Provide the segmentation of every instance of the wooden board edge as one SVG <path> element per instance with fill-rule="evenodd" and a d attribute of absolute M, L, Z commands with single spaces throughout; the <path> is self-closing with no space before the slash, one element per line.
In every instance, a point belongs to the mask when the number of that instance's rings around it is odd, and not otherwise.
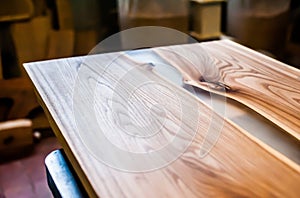
<path fill-rule="evenodd" d="M 262 116 L 271 122 L 275 125 L 282 129 L 289 135 L 293 138 L 298 139 L 296 140 L 300 141 L 300 133 L 298 133 L 294 130 L 286 125 L 282 125 L 282 123 L 274 118 L 269 116 L 269 114 L 265 112 L 264 111 L 257 108 L 251 104 L 250 104 L 247 102 L 243 101 L 239 101 L 235 96 L 228 94 L 229 96 L 228 97 L 239 103 L 240 103 L 248 107 Z"/>
<path fill-rule="evenodd" d="M 168 79 L 154 70 L 151 71 L 154 73 L 161 78 L 162 78 L 171 85 L 177 87 L 182 90 L 191 97 L 192 97 L 196 100 L 221 117 L 230 124 L 236 128 L 244 135 L 249 139 L 260 147 L 265 150 L 280 161 L 284 163 L 299 173 L 300 173 L 300 166 L 295 162 L 291 160 L 290 159 L 262 141 L 254 136 L 250 133 L 236 124 L 232 121 L 227 118 L 224 117 L 215 111 L 209 106 L 202 101 L 197 97 L 191 93 L 181 87 L 179 87 L 172 82 Z M 221 96 L 228 97 L 227 92 L 226 94 Z M 153 52 L 159 55 L 154 49 Z M 237 102 L 241 103 L 240 102 L 236 100 Z M 233 99 L 235 100 L 236 99 L 232 98 Z"/>
<path fill-rule="evenodd" d="M 52 129 L 55 135 L 65 152 L 69 161 L 70 161 L 77 175 L 89 196 L 90 197 L 98 197 L 96 193 L 92 187 L 88 178 L 82 169 L 80 165 L 80 164 L 71 150 L 70 146 L 65 138 L 61 133 L 59 128 L 55 121 L 55 118 L 53 118 L 51 113 L 47 108 L 44 102 L 42 97 L 39 93 L 38 87 L 34 86 L 38 83 L 31 78 L 32 74 L 30 70 L 31 70 L 28 64 L 23 64 L 25 70 L 30 78 L 32 83 L 33 83 L 35 92 L 39 103 L 43 109 Z"/>
<path fill-rule="evenodd" d="M 192 97 L 199 102 L 205 106 L 213 112 L 224 119 L 224 121 L 226 121 L 234 127 L 236 128 L 244 135 L 249 139 L 260 147 L 265 150 L 280 161 L 282 162 L 293 169 L 297 172 L 300 173 L 300 166 L 295 162 L 289 159 L 289 158 L 282 154 L 281 153 L 265 143 L 248 132 L 244 129 L 239 126 L 232 121 L 230 119 L 226 118 L 215 111 L 209 106 L 205 103 L 203 102 L 197 97 L 186 90 L 182 88 L 184 92 L 185 92 L 191 97 Z M 154 71 L 151 72 L 154 72 L 159 76 L 174 86 L 177 86 L 169 80 L 158 73 Z"/>
<path fill-rule="evenodd" d="M 60 131 L 58 126 L 56 125 L 54 120 L 48 111 L 46 112 L 44 106 L 43 108 L 47 116 L 51 127 L 54 132 L 56 137 L 61 145 L 68 159 L 72 165 L 72 166 L 81 182 L 84 187 L 84 188 L 89 196 L 90 197 L 98 197 L 96 193 L 92 187 L 89 180 L 84 172 L 81 167 L 78 161 L 75 156 L 71 150 L 71 149 L 65 138 L 62 135 Z"/>
<path fill-rule="evenodd" d="M 299 142 L 300 140 L 300 132 L 298 132 L 291 128 L 286 125 L 283 125 L 277 120 L 273 117 L 271 117 L 265 112 L 264 111 L 257 108 L 251 104 L 250 104 L 247 102 L 243 101 L 239 101 L 233 94 L 227 93 L 225 95 L 230 98 L 248 107 L 261 115 L 273 123 L 277 126 L 282 129 L 294 138 L 296 138 Z M 241 48 L 247 51 L 256 55 L 274 62 L 287 68 L 293 70 L 291 71 L 299 72 L 300 74 L 300 70 L 297 69 L 291 66 L 281 62 L 268 56 L 258 52 L 254 50 L 244 46 L 232 41 L 228 40 L 223 40 L 222 43 L 226 43 L 234 47 Z M 214 93 L 219 94 L 218 92 L 214 92 Z M 218 44 L 220 44 L 222 45 L 219 41 Z M 300 75 L 298 78 L 299 78 L 300 81 Z M 227 44 L 225 47 L 228 46 Z"/>
<path fill-rule="evenodd" d="M 233 95 L 229 93 L 221 93 L 217 91 L 208 89 L 209 88 L 201 88 L 196 84 L 192 82 L 187 84 L 198 87 L 199 88 L 212 93 L 222 96 L 227 97 L 243 105 L 244 105 L 253 111 L 264 117 L 266 119 L 278 127 L 284 130 L 286 134 L 291 136 L 291 137 L 296 139 L 296 140 L 300 141 L 300 133 L 298 133 L 294 130 L 290 128 L 285 125 L 282 125 L 279 121 L 274 118 L 269 116 L 267 113 L 262 110 L 259 109 L 252 105 L 252 104 L 245 101 L 241 101 L 234 95 Z"/>
<path fill-rule="evenodd" d="M 238 125 L 236 124 L 232 121 L 228 119 L 227 121 L 236 128 L 244 135 L 257 145 L 265 150 L 287 166 L 292 168 L 293 169 L 298 173 L 300 173 L 300 165 L 290 159 L 284 155 L 261 140 L 245 130 Z"/>
<path fill-rule="evenodd" d="M 295 131 L 294 129 L 282 124 L 277 120 L 273 117 L 271 117 L 265 112 L 264 111 L 257 108 L 250 103 L 249 103 L 245 101 L 240 101 L 235 95 L 230 93 L 231 92 L 220 92 L 216 90 L 211 89 L 201 85 L 196 82 L 192 81 L 185 81 L 184 78 L 184 74 L 178 70 L 175 66 L 172 67 L 175 69 L 182 75 L 184 83 L 189 85 L 194 86 L 203 90 L 216 94 L 232 99 L 237 102 L 246 106 L 252 110 L 256 112 L 280 128 L 284 130 L 287 134 L 296 139 L 300 142 L 300 132 Z M 267 58 L 271 61 L 274 61 L 283 66 L 287 66 L 292 67 L 272 58 L 241 45 L 232 41 L 228 40 L 224 40 L 222 41 L 232 43 L 238 47 L 242 46 L 241 47 L 246 49 L 252 53 L 253 53 L 263 57 L 261 58 Z M 166 48 L 164 47 L 159 47 L 158 50 L 154 49 L 153 48 L 153 52 L 163 59 L 168 62 L 172 65 L 163 54 L 159 52 L 160 48 Z M 203 44 L 208 46 L 212 43 L 216 43 L 220 44 L 220 41 L 212 41 L 210 42 L 202 43 L 198 43 L 199 46 L 202 46 Z M 292 68 L 297 72 L 300 72 L 296 68 Z"/>

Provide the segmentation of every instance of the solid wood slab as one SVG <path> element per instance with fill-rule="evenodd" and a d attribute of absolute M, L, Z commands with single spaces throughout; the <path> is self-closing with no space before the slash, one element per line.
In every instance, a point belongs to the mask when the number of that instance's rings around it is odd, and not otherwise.
<path fill-rule="evenodd" d="M 128 56 L 120 53 L 112 53 L 99 55 L 25 64 L 26 69 L 37 90 L 42 104 L 49 117 L 54 130 L 90 196 L 109 197 L 253 197 L 298 197 L 300 191 L 299 187 L 300 179 L 300 167 L 244 131 L 234 124 L 215 113 L 195 97 L 183 89 L 174 85 L 153 71 L 149 65 L 137 62 Z M 163 145 L 172 137 L 178 128 L 184 129 L 179 138 L 179 143 L 185 143 L 197 132 L 192 142 L 183 155 L 168 165 L 156 170 L 140 173 L 121 171 L 106 165 L 96 158 L 94 152 L 106 152 L 116 162 L 122 165 L 129 162 L 125 161 L 126 157 L 101 143 L 100 132 L 105 133 L 106 137 L 117 146 L 134 152 L 147 152 Z M 138 126 L 143 126 L 149 122 L 149 118 L 153 119 L 162 117 L 166 119 L 158 134 L 151 138 L 139 140 L 127 135 L 122 129 L 136 128 L 134 124 L 130 123 L 130 115 Z M 200 157 L 201 146 L 209 127 L 214 131 L 221 130 L 221 134 L 216 144 L 205 157 Z M 184 106 L 184 110 L 188 119 L 180 119 L 182 116 L 177 98 Z M 87 87 L 78 93 L 78 82 L 85 86 L 96 86 L 92 91 Z M 138 168 L 148 163 L 154 163 L 149 158 L 142 164 L 130 162 Z M 160 104 L 165 108 L 164 112 L 149 106 Z M 161 124 L 160 122 L 152 122 L 149 130 Z M 86 127 L 84 135 L 78 130 L 80 125 Z M 74 95 L 79 96 L 75 102 L 81 101 L 78 106 L 74 106 Z M 136 92 L 127 92 L 133 88 L 138 88 Z M 149 135 L 145 129 L 140 135 Z M 116 121 L 120 124 L 121 129 L 115 126 Z M 89 104 L 93 104 L 93 111 L 90 111 Z M 144 80 L 149 83 L 138 86 Z M 131 103 L 128 107 L 128 101 L 137 101 Z M 173 147 L 175 152 L 180 147 Z M 92 120 L 90 114 L 96 115 Z M 194 115 L 195 110 L 200 114 Z M 147 114 L 150 108 L 151 115 Z M 167 156 L 162 155 L 162 160 Z"/>
<path fill-rule="evenodd" d="M 182 73 L 184 82 L 193 86 L 231 98 L 247 106 L 265 117 L 286 131 L 299 140 L 300 140 L 300 71 L 273 59 L 235 43 L 230 41 L 225 40 L 223 41 L 211 42 L 199 44 L 165 47 L 154 49 L 159 55 Z"/>

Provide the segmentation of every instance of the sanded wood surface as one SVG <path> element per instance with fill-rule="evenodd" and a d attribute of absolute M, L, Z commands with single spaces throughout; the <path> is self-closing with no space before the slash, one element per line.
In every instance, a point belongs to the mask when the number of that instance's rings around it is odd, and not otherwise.
<path fill-rule="evenodd" d="M 155 50 L 158 54 L 170 63 L 182 73 L 185 83 L 198 87 L 202 89 L 229 97 L 251 108 L 283 129 L 299 140 L 300 140 L 300 71 L 268 57 L 230 41 L 220 41 L 201 44 L 169 47 L 165 48 L 159 48 Z"/>
<path fill-rule="evenodd" d="M 197 98 L 183 89 L 171 83 L 155 71 L 147 64 L 139 63 L 132 57 L 118 53 L 99 55 L 25 64 L 26 69 L 36 88 L 42 104 L 49 117 L 54 129 L 83 184 L 90 196 L 109 197 L 299 197 L 300 172 L 299 166 L 278 153 L 231 122 L 223 118 L 214 112 Z M 177 159 L 168 165 L 156 170 L 140 173 L 121 171 L 101 162 L 97 154 L 103 152 L 109 155 L 113 161 L 122 165 L 128 163 L 137 167 L 153 163 L 158 159 L 146 159 L 142 164 L 137 160 L 126 161 L 126 156 L 122 155 L 109 147 L 100 137 L 100 132 L 105 133 L 107 139 L 120 148 L 135 152 L 150 152 L 167 144 L 169 140 L 173 138 L 179 128 L 183 131 L 177 136 L 179 143 L 186 143 L 195 135 L 184 153 Z M 203 140 L 207 137 L 208 127 L 214 131 L 221 130 L 220 136 L 216 144 L 204 158 L 200 157 Z M 154 135 L 146 133 L 159 126 L 159 133 L 148 139 L 129 136 L 123 131 L 140 132 L 141 136 Z M 149 130 L 130 130 L 146 125 L 150 121 Z M 78 94 L 78 82 L 82 82 L 86 90 L 82 89 Z M 76 100 L 80 106 L 74 106 L 74 95 L 79 96 Z M 169 156 L 161 155 L 159 160 L 165 160 Z M 86 131 L 79 131 L 80 126 L 86 127 Z M 165 118 L 164 123 L 155 118 Z M 174 152 L 181 148 L 174 145 Z M 164 111 L 160 111 L 160 104 L 164 107 Z M 133 92 L 129 92 L 132 87 L 137 89 Z M 95 86 L 91 93 L 89 86 Z M 80 77 L 84 77 L 85 81 L 80 81 Z M 142 87 L 140 82 L 147 82 Z M 180 110 L 184 111 L 184 116 Z M 88 107 L 92 104 L 93 108 Z"/>

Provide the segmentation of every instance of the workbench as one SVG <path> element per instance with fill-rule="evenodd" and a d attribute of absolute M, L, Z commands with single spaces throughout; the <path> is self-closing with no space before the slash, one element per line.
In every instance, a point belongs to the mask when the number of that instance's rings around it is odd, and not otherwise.
<path fill-rule="evenodd" d="M 300 71 L 273 59 L 230 41 L 211 42 L 109 53 L 23 64 L 36 89 L 39 101 L 42 105 L 72 167 L 87 193 L 91 197 L 229 197 L 236 196 L 259 197 L 297 197 L 300 193 L 300 145 L 299 141 L 300 107 Z"/>

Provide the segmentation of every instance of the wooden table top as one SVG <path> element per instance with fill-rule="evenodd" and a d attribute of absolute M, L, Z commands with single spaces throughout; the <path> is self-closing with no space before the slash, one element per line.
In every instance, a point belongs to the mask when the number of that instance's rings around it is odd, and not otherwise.
<path fill-rule="evenodd" d="M 230 197 L 236 196 L 259 197 L 299 197 L 300 169 L 299 163 L 300 153 L 299 133 L 300 109 L 299 71 L 279 62 L 230 41 L 216 41 L 199 44 L 193 44 L 86 56 L 25 64 L 25 68 L 37 91 L 38 97 L 50 120 L 52 126 L 75 170 L 90 196 L 109 197 Z M 275 133 L 280 134 L 274 142 L 268 142 Z M 263 134 L 267 131 L 268 135 L 264 139 Z M 282 146 L 291 152 L 285 152 Z"/>

